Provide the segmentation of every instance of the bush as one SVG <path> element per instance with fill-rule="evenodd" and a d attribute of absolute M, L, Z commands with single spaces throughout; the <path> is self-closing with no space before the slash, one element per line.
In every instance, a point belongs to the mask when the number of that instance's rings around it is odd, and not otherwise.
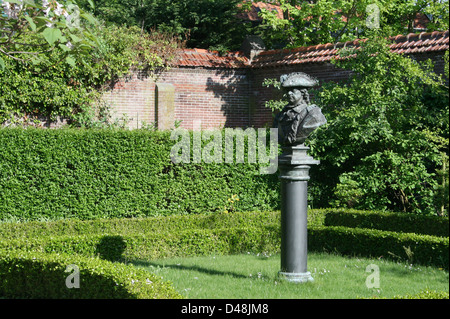
<path fill-rule="evenodd" d="M 321 164 L 311 168 L 311 175 L 318 177 L 311 180 L 318 192 L 314 197 L 315 207 L 332 205 L 357 209 L 401 211 L 421 215 L 447 214 L 449 198 L 443 195 L 448 174 L 449 138 L 449 93 L 444 78 L 434 73 L 431 61 L 419 62 L 405 55 L 391 52 L 388 41 L 375 32 L 367 41 L 361 41 L 358 48 L 345 48 L 333 62 L 336 67 L 351 72 L 350 79 L 342 83 L 327 82 L 315 93 L 317 104 L 322 106 L 328 124 L 316 132 L 313 138 L 308 141 L 313 157 L 320 160 Z"/>
<path fill-rule="evenodd" d="M 76 46 L 87 42 L 80 38 L 95 38 L 96 47 L 81 55 L 84 50 L 76 49 L 69 51 L 60 49 L 65 47 L 58 39 L 56 50 L 45 50 L 35 59 L 35 63 L 23 62 L 9 58 L 5 60 L 6 66 L 4 70 L 0 67 L 0 124 L 17 124 L 38 126 L 42 125 L 41 120 L 54 121 L 61 117 L 75 126 L 92 127 L 109 125 L 106 114 L 101 114 L 100 119 L 97 118 L 96 109 L 102 106 L 101 97 L 101 91 L 114 81 L 127 75 L 134 70 L 143 70 L 147 72 L 151 72 L 171 65 L 176 57 L 176 50 L 184 45 L 179 40 L 168 34 L 154 32 L 147 33 L 136 27 L 97 26 L 90 36 L 84 32 L 69 40 Z M 16 32 L 24 38 L 18 42 L 25 43 L 26 51 L 31 50 L 29 56 L 34 57 L 39 52 L 32 52 L 40 45 L 32 46 L 34 32 Z M 70 52 L 71 63 L 62 63 Z M 67 41 L 68 35 L 65 29 L 63 38 Z M 26 25 L 26 20 L 22 17 L 25 24 L 14 22 L 14 24 Z M 75 56 L 71 56 L 75 52 L 79 53 Z"/>
<path fill-rule="evenodd" d="M 112 130 L 96 130 L 70 129 L 56 130 L 34 129 L 0 129 L 0 220 L 27 220 L 88 219 L 134 217 L 211 212 L 216 212 L 225 206 L 234 194 L 240 199 L 235 204 L 234 210 L 269 210 L 279 207 L 279 193 L 276 174 L 260 176 L 258 164 L 174 164 L 171 160 L 170 151 L 175 142 L 171 140 L 168 132 Z"/>
<path fill-rule="evenodd" d="M 449 237 L 449 221 L 448 217 L 444 217 L 420 215 L 389 212 L 365 211 L 361 211 L 349 209 L 330 209 L 326 211 L 324 225 L 329 226 L 340 226 L 377 229 L 398 232 L 402 232 L 422 234 L 445 237 Z"/>
<path fill-rule="evenodd" d="M 405 260 L 410 263 L 432 265 L 448 269 L 449 265 L 449 238 L 439 237 L 409 233 L 400 233 L 370 229 L 351 228 L 339 226 L 322 227 L 310 228 L 308 234 L 308 246 L 310 250 L 323 251 L 338 252 L 345 255 L 356 256 L 360 256 L 381 257 L 391 259 Z"/>
<path fill-rule="evenodd" d="M 103 234 L 122 235 L 166 233 L 174 233 L 187 230 L 204 229 L 213 229 L 237 227 L 259 227 L 263 225 L 280 224 L 280 212 L 238 212 L 230 214 L 220 213 L 210 214 L 174 215 L 176 216 L 141 218 L 120 218 L 88 220 L 63 220 L 47 222 L 37 221 L 18 223 L 0 223 L 0 238 L 7 240 L 26 238 L 70 236 Z"/>
<path fill-rule="evenodd" d="M 280 235 L 278 225 L 266 225 L 258 227 L 237 227 L 213 229 L 196 229 L 174 232 L 161 232 L 140 234 L 136 233 L 125 235 L 99 234 L 50 237 L 26 238 L 0 241 L 0 248 L 16 250 L 33 251 L 45 253 L 77 254 L 89 257 L 99 257 L 106 260 L 115 261 L 145 260 L 178 256 L 194 256 L 215 254 L 222 255 L 250 252 L 275 252 L 279 250 Z"/>
<path fill-rule="evenodd" d="M 168 298 L 172 299 L 181 297 L 168 282 L 164 282 L 158 277 L 150 273 L 131 266 L 118 263 L 113 263 L 95 258 L 88 258 L 75 255 L 53 254 L 45 254 L 32 252 L 0 250 L 0 296 L 6 298 L 25 298 L 86 299 L 132 299 L 143 298 L 147 299 L 154 298 L 163 299 Z M 66 285 L 66 279 L 72 272 L 67 273 L 66 270 L 68 265 L 76 265 L 79 269 L 79 288 L 73 288 L 69 289 Z"/>
<path fill-rule="evenodd" d="M 393 299 L 449 299 L 449 294 L 448 292 L 440 291 L 435 291 L 425 290 L 413 295 L 409 294 L 404 296 L 394 296 Z"/>
<path fill-rule="evenodd" d="M 254 252 L 265 252 L 274 253 L 279 252 L 281 239 L 280 228 L 280 212 L 247 213 L 188 215 L 150 218 L 83 221 L 32 222 L 20 224 L 10 223 L 0 225 L 0 247 L 13 249 L 54 253 L 74 253 L 117 261 L 184 256 Z M 343 254 L 386 258 L 391 259 L 406 260 L 411 263 L 429 264 L 448 269 L 448 256 L 449 238 L 419 234 L 388 231 L 376 229 L 355 228 L 340 226 L 324 226 L 329 210 L 311 210 L 309 215 L 308 238 L 308 246 L 311 251 L 335 251 Z"/>

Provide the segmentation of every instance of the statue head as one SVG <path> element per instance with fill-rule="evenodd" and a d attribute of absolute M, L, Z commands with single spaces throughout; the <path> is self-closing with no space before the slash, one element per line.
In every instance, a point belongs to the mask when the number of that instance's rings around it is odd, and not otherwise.
<path fill-rule="evenodd" d="M 296 73 L 285 74 L 280 77 L 281 85 L 286 94 L 289 104 L 276 116 L 274 124 L 278 128 L 279 138 L 279 142 L 284 145 L 289 145 L 302 144 L 310 134 L 313 131 L 318 127 L 326 123 L 326 120 L 322 113 L 320 108 L 315 105 L 310 105 L 310 101 L 309 96 L 308 89 L 317 85 L 319 81 L 304 73 L 298 72 Z"/>
<path fill-rule="evenodd" d="M 290 105 L 294 106 L 297 105 L 302 104 L 303 100 L 303 94 L 301 90 L 297 88 L 289 88 L 291 89 L 287 90 L 287 97 L 289 104 Z"/>
<path fill-rule="evenodd" d="M 280 77 L 281 86 L 285 92 L 290 106 L 294 106 L 304 104 L 309 104 L 309 95 L 307 91 L 308 88 L 316 86 L 318 84 L 317 80 L 306 74 L 301 72 L 297 72 L 295 73 L 285 74 Z"/>

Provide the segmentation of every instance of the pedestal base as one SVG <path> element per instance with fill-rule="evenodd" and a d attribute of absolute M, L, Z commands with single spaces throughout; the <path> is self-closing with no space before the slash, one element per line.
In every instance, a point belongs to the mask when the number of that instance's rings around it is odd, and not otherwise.
<path fill-rule="evenodd" d="M 278 275 L 282 280 L 295 283 L 300 283 L 313 282 L 314 278 L 312 277 L 310 272 L 302 273 L 295 273 L 283 272 L 279 271 Z"/>

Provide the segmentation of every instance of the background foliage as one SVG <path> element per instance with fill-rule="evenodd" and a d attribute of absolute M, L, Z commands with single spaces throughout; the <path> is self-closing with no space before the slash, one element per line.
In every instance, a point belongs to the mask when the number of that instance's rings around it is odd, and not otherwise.
<path fill-rule="evenodd" d="M 87 219 L 118 217 L 135 217 L 224 211 L 224 205 L 230 210 L 228 198 L 239 199 L 231 207 L 236 210 L 266 210 L 278 207 L 278 187 L 276 174 L 260 176 L 258 164 L 244 164 L 186 163 L 174 164 L 171 160 L 170 151 L 175 142 L 171 140 L 169 132 L 157 132 L 142 130 L 91 130 L 67 129 L 53 130 L 8 128 L 0 130 L 0 219 L 26 220 L 74 218 Z"/>
<path fill-rule="evenodd" d="M 217 50 L 238 50 L 247 33 L 249 26 L 236 16 L 243 9 L 241 0 L 130 0 L 123 1 L 112 0 L 94 0 L 93 15 L 109 24 L 135 26 L 148 32 L 155 30 L 162 32 L 166 32 L 176 35 L 182 40 L 187 42 L 187 46 L 193 48 L 201 48 Z M 87 0 L 79 0 L 80 7 L 88 8 L 89 4 Z"/>
<path fill-rule="evenodd" d="M 322 193 L 317 195 L 319 201 L 327 201 L 333 205 L 369 209 L 382 209 L 409 212 L 443 214 L 448 213 L 448 197 L 444 194 L 448 186 L 448 147 L 449 123 L 448 88 L 443 80 L 434 73 L 430 63 L 418 63 L 412 59 L 390 52 L 383 38 L 375 35 L 365 42 L 357 52 L 350 50 L 341 54 L 345 57 L 334 62 L 337 66 L 354 72 L 351 78 L 345 83 L 324 83 L 321 89 L 317 91 L 318 104 L 322 106 L 328 120 L 327 127 L 318 131 L 316 136 L 310 142 L 315 156 L 321 159 L 321 165 L 313 169 L 317 187 Z M 346 55 L 356 55 L 351 58 L 345 58 Z"/>
<path fill-rule="evenodd" d="M 317 0 L 313 1 L 293 0 L 279 0 L 280 8 L 283 13 L 283 19 L 279 18 L 276 11 L 261 9 L 260 16 L 264 19 L 257 31 L 262 37 L 269 48 L 295 47 L 349 41 L 366 37 L 371 30 L 366 23 L 368 19 L 372 21 L 371 16 L 374 12 L 368 9 L 368 5 L 376 5 L 379 11 L 379 19 L 378 30 L 385 35 L 397 35 L 415 32 L 413 23 L 418 13 L 426 15 L 430 20 L 423 31 L 447 30 L 449 25 L 449 16 L 448 1 L 410 0 L 397 0 L 393 1 L 379 0 Z M 263 1 L 269 3 L 273 1 Z"/>
<path fill-rule="evenodd" d="M 176 50 L 184 44 L 168 34 L 156 33 L 144 33 L 136 27 L 118 27 L 113 25 L 108 27 L 100 26 L 93 32 L 97 40 L 97 46 L 87 55 L 74 56 L 72 63 L 58 63 L 65 54 L 56 50 L 46 54 L 47 58 L 36 64 L 28 61 L 19 61 L 8 57 L 4 58 L 5 68 L 0 71 L 0 122 L 8 125 L 15 124 L 36 124 L 44 120 L 55 120 L 58 116 L 67 119 L 72 125 L 87 127 L 97 127 L 101 124 L 109 125 L 100 113 L 100 122 L 96 112 L 96 108 L 103 105 L 99 99 L 101 90 L 119 78 L 127 75 L 134 70 L 141 70 L 149 72 L 169 66 L 176 56 Z"/>

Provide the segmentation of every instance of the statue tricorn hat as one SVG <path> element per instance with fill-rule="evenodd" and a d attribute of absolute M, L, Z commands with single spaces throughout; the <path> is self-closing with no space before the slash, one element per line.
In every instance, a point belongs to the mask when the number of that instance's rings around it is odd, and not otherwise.
<path fill-rule="evenodd" d="M 304 73 L 300 72 L 296 72 L 296 73 L 285 74 L 281 75 L 280 79 L 281 85 L 284 88 L 296 87 L 301 88 L 310 88 L 318 85 L 318 80 Z"/>

